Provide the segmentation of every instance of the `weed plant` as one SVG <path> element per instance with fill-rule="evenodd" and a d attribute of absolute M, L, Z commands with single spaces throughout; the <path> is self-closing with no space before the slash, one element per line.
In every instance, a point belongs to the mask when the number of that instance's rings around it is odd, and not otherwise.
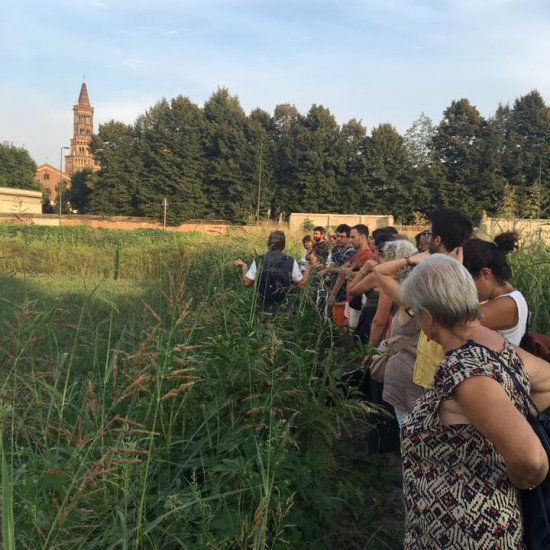
<path fill-rule="evenodd" d="M 525 245 L 512 255 L 513 283 L 524 295 L 528 303 L 532 316 L 530 330 L 550 334 L 550 248 L 538 240 Z"/>
<path fill-rule="evenodd" d="M 1 380 L 0 387 L 2 527 L 3 548 L 44 549 L 135 549 L 208 548 L 300 549 L 335 548 L 344 542 L 347 548 L 399 548 L 399 526 L 393 523 L 389 532 L 371 510 L 377 481 L 395 493 L 396 479 L 381 474 L 380 463 L 373 463 L 350 433 L 350 426 L 360 426 L 368 409 L 361 401 L 344 399 L 332 374 L 349 363 L 349 356 L 335 345 L 331 331 L 314 310 L 310 291 L 295 293 L 293 313 L 281 313 L 274 321 L 266 320 L 257 309 L 254 291 L 244 289 L 231 260 L 241 255 L 247 262 L 265 250 L 265 235 L 251 238 L 236 231 L 226 237 L 187 236 L 159 231 L 114 232 L 84 228 L 0 226 L 2 298 L 0 348 Z M 548 325 L 549 249 L 539 246 L 513 255 L 514 281 L 526 295 L 535 314 L 535 328 L 543 332 Z M 342 438 L 354 445 L 342 457 Z"/>
<path fill-rule="evenodd" d="M 172 239 L 158 269 L 128 267 L 126 254 L 120 253 L 120 280 L 102 279 L 104 242 L 128 250 L 135 246 L 148 252 L 154 244 L 131 239 L 132 245 L 105 239 L 99 246 L 67 231 L 67 244 L 40 228 L 35 239 L 27 227 L 23 237 L 11 235 L 4 239 L 4 250 L 17 246 L 18 254 L 44 254 L 39 268 L 26 257 L 5 258 L 3 317 L 5 328 L 0 339 L 2 382 L 0 389 L 0 418 L 2 425 L 2 504 L 4 548 L 333 548 L 339 513 L 357 514 L 364 506 L 364 489 L 358 473 L 339 469 L 335 446 L 347 418 L 363 413 L 360 405 L 343 399 L 330 374 L 340 362 L 319 316 L 311 308 L 307 291 L 296 295 L 294 314 L 282 314 L 273 322 L 266 321 L 256 309 L 254 293 L 244 290 L 231 260 L 238 254 L 249 258 L 261 250 L 260 241 L 248 245 L 239 236 L 218 241 L 202 238 Z M 89 253 L 87 269 L 75 273 L 76 263 L 60 264 L 67 253 Z M 53 274 L 41 273 L 51 265 Z M 148 284 L 139 278 L 146 272 Z"/>

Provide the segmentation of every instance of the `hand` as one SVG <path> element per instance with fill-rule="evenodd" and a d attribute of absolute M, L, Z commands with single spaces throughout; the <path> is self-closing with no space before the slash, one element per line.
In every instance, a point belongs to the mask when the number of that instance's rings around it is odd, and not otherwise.
<path fill-rule="evenodd" d="M 409 261 L 411 265 L 417 265 L 419 264 L 430 257 L 430 255 L 429 251 L 426 251 L 421 253 L 415 254 L 409 257 Z"/>
<path fill-rule="evenodd" d="M 361 363 L 361 366 L 365 367 L 366 366 L 370 363 L 372 356 L 373 355 L 367 354 L 366 354 L 363 359 Z"/>
<path fill-rule="evenodd" d="M 463 264 L 463 247 L 455 247 L 449 254 L 449 256 L 455 259 L 462 264 Z"/>
<path fill-rule="evenodd" d="M 371 259 L 366 261 L 362 267 L 361 266 L 360 272 L 365 275 L 372 271 L 378 264 L 378 263 L 375 259 Z"/>
<path fill-rule="evenodd" d="M 244 270 L 248 267 L 246 263 L 241 259 L 235 259 L 233 263 L 234 265 Z"/>

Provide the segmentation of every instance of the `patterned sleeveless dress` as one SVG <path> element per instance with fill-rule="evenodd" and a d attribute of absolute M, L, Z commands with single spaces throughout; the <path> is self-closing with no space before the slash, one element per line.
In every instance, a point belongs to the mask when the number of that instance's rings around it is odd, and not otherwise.
<path fill-rule="evenodd" d="M 441 402 L 451 397 L 454 388 L 462 381 L 472 376 L 488 376 L 499 382 L 516 407 L 525 415 L 523 402 L 501 361 L 514 371 L 518 379 L 529 392 L 530 386 L 522 362 L 508 342 L 499 354 L 477 343 L 470 341 L 449 353 L 437 369 L 433 388 L 419 399 L 403 425 L 402 433 L 403 480 L 406 511 L 405 549 L 460 549 L 523 550 L 523 529 L 518 490 L 508 480 L 503 458 L 494 447 L 474 426 L 463 424 L 444 426 L 440 424 L 438 410 Z"/>

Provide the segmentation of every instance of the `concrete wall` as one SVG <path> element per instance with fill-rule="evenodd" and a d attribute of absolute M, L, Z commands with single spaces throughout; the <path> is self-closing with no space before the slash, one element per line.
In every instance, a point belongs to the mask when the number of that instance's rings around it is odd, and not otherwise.
<path fill-rule="evenodd" d="M 42 210 L 42 193 L 39 191 L 34 191 L 11 188 L 0 187 L 0 213 L 12 214 L 16 216 L 24 214 L 41 214 Z"/>
<path fill-rule="evenodd" d="M 478 235 L 482 238 L 485 236 L 493 237 L 505 231 L 515 231 L 518 233 L 520 240 L 524 240 L 543 239 L 546 244 L 550 244 L 550 219 L 514 219 L 492 218 L 484 216 L 481 221 L 479 228 Z"/>
<path fill-rule="evenodd" d="M 115 216 L 110 217 L 104 216 L 70 215 L 62 215 L 60 219 L 56 214 L 41 214 L 28 212 L 18 215 L 11 212 L 0 212 L 0 223 L 19 223 L 31 225 L 64 226 L 77 226 L 84 225 L 93 228 L 102 228 L 128 230 L 139 229 L 163 229 L 162 223 L 150 218 Z M 218 235 L 226 233 L 231 226 L 223 223 L 195 221 L 195 222 L 184 223 L 179 226 L 167 226 L 166 231 L 183 232 L 199 232 Z M 241 226 L 246 232 L 255 227 Z"/>
<path fill-rule="evenodd" d="M 60 220 L 56 214 L 41 214 L 41 192 L 0 188 L 0 223 L 12 222 L 41 225 L 60 225 L 66 226 L 85 225 L 95 228 L 127 229 L 128 230 L 141 228 L 162 229 L 162 223 L 153 219 L 134 217 L 112 216 L 63 215 Z M 418 232 L 429 227 L 420 225 L 408 226 L 394 224 L 393 216 L 295 213 L 290 216 L 288 227 L 284 223 L 266 222 L 253 226 L 233 226 L 222 222 L 203 220 L 187 222 L 175 227 L 169 225 L 166 229 L 170 231 L 185 232 L 195 231 L 210 234 L 225 234 L 230 227 L 247 232 L 264 232 L 276 229 L 289 230 L 297 237 L 303 235 L 303 222 L 308 218 L 315 225 L 334 227 L 342 222 L 350 225 L 365 223 L 370 230 L 389 225 L 395 226 L 399 232 L 407 234 L 412 240 Z M 525 219 L 507 220 L 484 217 L 475 233 L 482 238 L 492 237 L 506 230 L 516 230 L 522 240 L 542 239 L 550 246 L 550 220 L 529 220 Z"/>
<path fill-rule="evenodd" d="M 346 214 L 329 214 L 307 213 L 292 213 L 289 218 L 289 229 L 292 231 L 303 230 L 303 225 L 306 220 L 310 220 L 314 226 L 335 227 L 340 224 L 345 223 L 351 226 L 361 223 L 367 225 L 371 231 L 379 227 L 394 225 L 394 220 L 392 215 L 368 215 Z"/>

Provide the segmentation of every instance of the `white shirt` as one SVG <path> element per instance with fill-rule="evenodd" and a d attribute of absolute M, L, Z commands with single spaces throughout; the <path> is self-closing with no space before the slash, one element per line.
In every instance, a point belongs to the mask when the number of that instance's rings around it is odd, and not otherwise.
<path fill-rule="evenodd" d="M 521 292 L 515 290 L 511 292 L 497 297 L 495 299 L 506 297 L 510 297 L 515 301 L 518 312 L 518 323 L 513 327 L 506 329 L 498 330 L 499 333 L 511 343 L 518 346 L 526 330 L 528 315 L 528 306 L 526 301 Z"/>
<path fill-rule="evenodd" d="M 292 281 L 296 283 L 296 282 L 300 282 L 303 278 L 302 273 L 295 259 L 293 263 L 292 274 Z M 254 259 L 245 275 L 247 279 L 251 280 L 255 280 L 257 272 L 257 267 Z"/>

